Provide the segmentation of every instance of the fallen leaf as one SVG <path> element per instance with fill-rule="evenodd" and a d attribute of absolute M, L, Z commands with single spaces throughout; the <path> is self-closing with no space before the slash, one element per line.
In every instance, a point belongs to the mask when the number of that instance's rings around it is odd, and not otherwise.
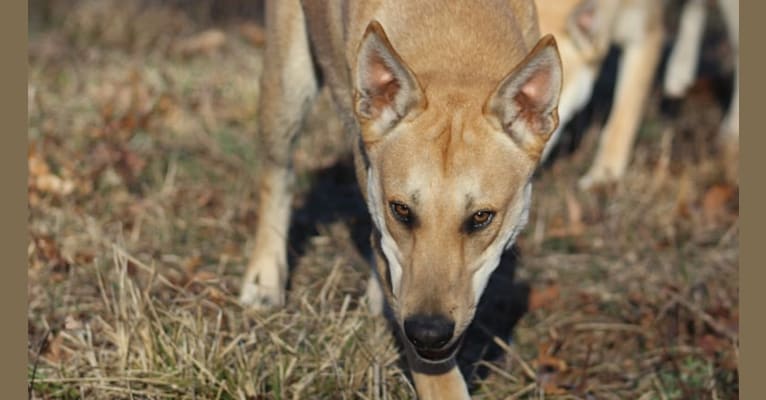
<path fill-rule="evenodd" d="M 218 275 L 212 272 L 208 271 L 200 271 L 196 273 L 195 273 L 192 279 L 192 281 L 200 282 L 202 283 L 216 280 L 218 279 Z"/>
<path fill-rule="evenodd" d="M 207 296 L 209 300 L 219 305 L 224 305 L 227 301 L 227 297 L 225 293 L 221 290 L 215 287 L 209 287 L 207 291 Z"/>
<path fill-rule="evenodd" d="M 139 176 L 147 164 L 146 160 L 140 156 L 135 152 L 125 148 L 123 148 L 122 160 L 127 172 L 129 172 L 130 176 L 134 178 Z"/>
<path fill-rule="evenodd" d="M 716 222 L 726 218 L 729 213 L 729 203 L 735 198 L 737 189 L 733 185 L 723 184 L 717 184 L 709 188 L 703 196 L 702 205 L 703 216 L 707 222 Z"/>
<path fill-rule="evenodd" d="M 36 151 L 32 148 L 29 152 L 28 159 L 28 170 L 30 178 L 35 178 L 40 176 L 44 176 L 50 174 L 50 168 L 43 158 L 38 155 Z"/>
<path fill-rule="evenodd" d="M 708 356 L 713 357 L 718 353 L 726 350 L 731 347 L 729 341 L 720 337 L 711 334 L 707 334 L 702 336 L 698 337 L 696 341 L 697 347 L 701 348 Z"/>
<path fill-rule="evenodd" d="M 62 255 L 58 245 L 52 237 L 46 236 L 38 236 L 33 239 L 37 256 L 50 270 L 48 277 L 55 282 L 59 282 L 65 280 L 70 270 L 71 265 L 69 261 L 65 259 Z"/>
<path fill-rule="evenodd" d="M 37 152 L 35 148 L 30 148 L 28 155 L 28 187 L 31 191 L 36 190 L 40 192 L 63 196 L 69 195 L 74 191 L 75 185 L 73 181 L 61 177 L 52 173 L 49 164 Z"/>
<path fill-rule="evenodd" d="M 562 377 L 562 373 L 566 372 L 568 368 L 567 363 L 563 360 L 550 354 L 551 343 L 540 344 L 538 351 L 538 357 L 531 363 L 536 370 L 537 380 L 538 384 L 546 394 L 565 394 L 569 391 L 562 386 L 560 380 Z"/>
<path fill-rule="evenodd" d="M 189 278 L 193 280 L 193 278 L 197 272 L 198 267 L 202 264 L 202 258 L 198 255 L 196 255 L 186 259 L 183 263 L 183 268 Z"/>
<path fill-rule="evenodd" d="M 530 311 L 549 306 L 559 299 L 560 295 L 560 287 L 556 282 L 541 289 L 539 288 L 534 288 L 530 291 L 529 300 L 529 311 Z"/>
<path fill-rule="evenodd" d="M 217 204 L 219 200 L 218 197 L 218 193 L 211 188 L 205 188 L 197 195 L 196 203 L 199 208 L 211 207 Z"/>
<path fill-rule="evenodd" d="M 49 336 L 47 343 L 43 352 L 42 356 L 50 362 L 55 364 L 59 364 L 67 361 L 71 356 L 70 352 L 64 347 L 63 342 L 63 337 L 61 334 L 57 334 L 51 338 Z"/>
<path fill-rule="evenodd" d="M 68 331 L 76 331 L 81 330 L 83 329 L 83 325 L 81 321 L 75 317 L 71 315 L 67 315 L 65 319 L 64 325 L 64 329 Z"/>
<path fill-rule="evenodd" d="M 239 29 L 240 34 L 251 43 L 254 47 L 261 47 L 265 44 L 266 38 L 266 34 L 264 29 L 260 25 L 250 22 L 246 22 L 241 25 Z"/>
<path fill-rule="evenodd" d="M 223 31 L 216 29 L 209 29 L 185 39 L 181 40 L 176 47 L 176 51 L 183 56 L 190 56 L 198 54 L 210 54 L 220 49 L 226 43 L 226 35 Z"/>
<path fill-rule="evenodd" d="M 39 191 L 57 195 L 64 196 L 71 194 L 75 187 L 74 182 L 69 180 L 64 179 L 52 174 L 38 176 L 36 179 L 34 185 Z"/>
<path fill-rule="evenodd" d="M 94 251 L 89 249 L 85 250 L 80 249 L 76 251 L 73 258 L 75 263 L 80 264 L 87 264 L 93 261 L 95 257 Z"/>

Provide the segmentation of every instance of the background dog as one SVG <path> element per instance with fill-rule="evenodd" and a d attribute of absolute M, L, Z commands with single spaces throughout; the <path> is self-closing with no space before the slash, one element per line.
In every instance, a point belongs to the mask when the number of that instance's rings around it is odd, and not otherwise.
<path fill-rule="evenodd" d="M 579 181 L 579 185 L 584 188 L 619 180 L 627 168 L 635 139 L 661 56 L 666 35 L 663 20 L 666 0 L 537 0 L 541 30 L 555 35 L 558 39 L 564 68 L 564 85 L 559 109 L 562 123 L 545 149 L 543 157 L 547 157 L 557 142 L 563 126 L 588 103 L 601 65 L 612 45 L 620 47 L 623 53 L 619 66 L 612 109 L 601 132 L 595 156 L 589 169 Z M 679 31 L 672 49 L 663 83 L 665 93 L 673 99 L 683 96 L 695 77 L 708 4 L 703 0 L 690 0 L 685 3 L 681 14 Z M 738 85 L 735 77 L 735 87 L 730 108 L 722 123 L 719 136 L 726 151 L 735 153 L 738 146 Z M 738 42 L 738 3 L 734 0 L 719 0 L 718 3 L 726 21 L 730 38 L 736 50 Z"/>

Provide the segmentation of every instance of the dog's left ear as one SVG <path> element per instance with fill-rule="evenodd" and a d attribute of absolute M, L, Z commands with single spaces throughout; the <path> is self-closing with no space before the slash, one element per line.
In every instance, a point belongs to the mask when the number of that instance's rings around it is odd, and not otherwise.
<path fill-rule="evenodd" d="M 352 73 L 354 78 L 354 110 L 361 123 L 369 128 L 362 131 L 364 135 L 373 134 L 376 138 L 364 138 L 373 140 L 386 133 L 415 108 L 423 104 L 424 96 L 416 77 L 392 46 L 380 24 L 376 21 L 372 21 L 367 27 L 357 53 L 355 69 Z"/>
<path fill-rule="evenodd" d="M 542 38 L 522 62 L 509 74 L 504 78 L 485 104 L 484 111 L 498 119 L 504 131 L 518 144 L 532 156 L 539 157 L 548 138 L 558 125 L 558 106 L 562 83 L 562 70 L 560 56 L 553 36 L 549 34 Z"/>

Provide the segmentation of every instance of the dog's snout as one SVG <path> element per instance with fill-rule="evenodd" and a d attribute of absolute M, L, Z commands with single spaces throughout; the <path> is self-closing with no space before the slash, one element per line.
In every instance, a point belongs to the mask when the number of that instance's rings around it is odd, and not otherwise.
<path fill-rule="evenodd" d="M 408 318 L 404 322 L 404 330 L 408 339 L 416 348 L 425 349 L 438 349 L 446 345 L 452 337 L 454 332 L 454 322 L 442 316 L 438 316 L 416 315 Z"/>

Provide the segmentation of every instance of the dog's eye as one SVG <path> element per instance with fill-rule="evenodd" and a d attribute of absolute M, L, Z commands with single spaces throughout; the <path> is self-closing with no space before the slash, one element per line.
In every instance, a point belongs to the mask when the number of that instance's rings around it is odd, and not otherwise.
<path fill-rule="evenodd" d="M 469 231 L 475 231 L 483 228 L 489 225 L 493 219 L 495 213 L 491 211 L 486 210 L 482 210 L 475 213 L 470 217 L 469 221 Z"/>
<path fill-rule="evenodd" d="M 408 206 L 402 203 L 396 202 L 391 202 L 390 207 L 392 211 L 394 217 L 401 222 L 406 224 L 410 224 L 413 219 L 413 213 Z"/>

